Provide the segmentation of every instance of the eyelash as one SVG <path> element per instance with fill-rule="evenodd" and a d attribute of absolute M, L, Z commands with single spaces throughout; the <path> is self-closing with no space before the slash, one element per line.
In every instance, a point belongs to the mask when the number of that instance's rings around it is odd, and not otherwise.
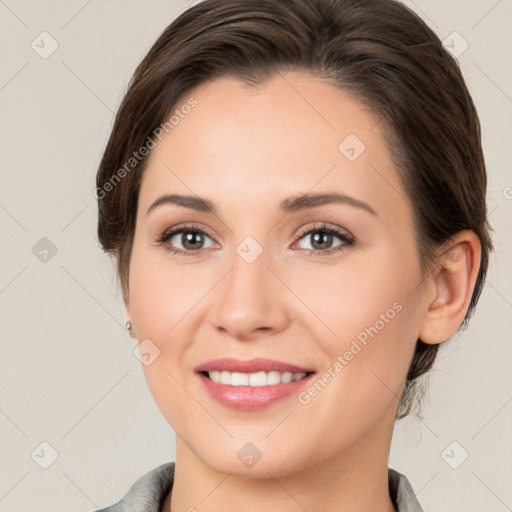
<path fill-rule="evenodd" d="M 354 245 L 355 239 L 349 235 L 325 224 L 321 224 L 312 228 L 301 230 L 298 236 L 297 241 L 313 233 L 326 233 L 337 237 L 344 243 L 328 250 L 303 249 L 312 255 L 319 255 L 323 256 L 328 255 Z M 158 237 L 156 241 L 159 245 L 163 245 L 175 235 L 184 232 L 198 233 L 209 238 L 211 238 L 206 232 L 198 226 L 194 225 L 184 225 L 162 232 Z M 196 256 L 202 251 L 208 249 L 199 249 L 191 251 L 184 251 L 176 249 L 167 244 L 165 248 L 169 253 L 186 256 Z"/>

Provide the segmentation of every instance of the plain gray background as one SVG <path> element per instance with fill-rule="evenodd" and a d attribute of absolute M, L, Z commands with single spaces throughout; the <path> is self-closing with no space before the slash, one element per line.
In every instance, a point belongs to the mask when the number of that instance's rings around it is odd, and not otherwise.
<path fill-rule="evenodd" d="M 1 65 L 0 70 L 0 156 L 1 160 L 0 219 L 2 239 L 0 287 L 1 328 L 0 385 L 0 511 L 87 511 L 117 502 L 135 480 L 158 465 L 174 459 L 174 435 L 150 396 L 139 360 L 133 354 L 136 344 L 124 330 L 125 314 L 110 260 L 101 253 L 96 237 L 96 201 L 93 196 L 95 172 L 119 104 L 132 72 L 164 28 L 192 3 L 178 0 L 128 1 L 73 0 L 61 1 L 0 0 Z M 459 61 L 480 114 L 489 178 L 488 202 L 496 247 L 484 293 L 468 331 L 443 346 L 430 380 L 430 402 L 423 407 L 424 420 L 409 418 L 396 424 L 389 466 L 407 474 L 426 512 L 478 511 L 497 512 L 512 510 L 512 345 L 508 321 L 512 315 L 511 247 L 512 175 L 512 69 L 512 0 L 417 0 L 404 2 L 420 14 L 453 51 L 461 52 Z"/>

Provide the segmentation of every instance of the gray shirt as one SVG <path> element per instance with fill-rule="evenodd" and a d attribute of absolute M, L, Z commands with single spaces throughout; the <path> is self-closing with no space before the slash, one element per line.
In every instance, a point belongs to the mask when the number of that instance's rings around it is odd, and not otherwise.
<path fill-rule="evenodd" d="M 106 508 L 100 509 L 93 512 L 160 512 L 166 497 L 172 488 L 174 477 L 175 462 L 169 462 L 159 466 L 139 478 L 130 488 L 123 498 L 118 502 Z M 388 477 L 390 496 L 398 512 L 423 512 L 423 511 L 406 476 L 388 467 Z"/>

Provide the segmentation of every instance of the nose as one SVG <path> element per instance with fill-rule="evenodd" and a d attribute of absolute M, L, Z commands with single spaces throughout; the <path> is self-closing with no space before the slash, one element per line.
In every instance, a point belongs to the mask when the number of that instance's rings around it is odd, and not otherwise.
<path fill-rule="evenodd" d="M 211 318 L 217 330 L 230 334 L 233 338 L 243 341 L 248 341 L 263 337 L 269 336 L 284 329 L 289 321 L 286 305 L 287 288 L 274 270 L 269 268 L 265 251 L 254 261 L 249 263 L 236 252 L 234 255 L 232 268 L 225 277 L 218 285 L 218 289 L 212 298 L 215 303 Z"/>

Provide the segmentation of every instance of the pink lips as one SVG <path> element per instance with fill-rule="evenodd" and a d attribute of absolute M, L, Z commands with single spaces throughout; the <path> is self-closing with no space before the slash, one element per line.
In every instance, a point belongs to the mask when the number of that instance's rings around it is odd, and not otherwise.
<path fill-rule="evenodd" d="M 254 373 L 262 371 L 268 372 L 273 371 L 297 373 L 306 373 L 313 372 L 315 369 L 301 367 L 283 362 L 262 358 L 258 358 L 246 361 L 230 358 L 220 358 L 214 360 L 208 361 L 195 368 L 195 372 L 212 371 L 224 371 L 246 373 Z"/>
<path fill-rule="evenodd" d="M 222 358 L 206 362 L 195 368 L 205 389 L 211 397 L 221 404 L 235 410 L 244 411 L 255 411 L 267 407 L 280 400 L 298 393 L 311 379 L 314 375 L 314 370 L 282 362 L 266 359 L 254 359 L 247 361 L 238 360 L 231 358 Z M 204 374 L 208 371 L 224 371 L 246 373 L 266 372 L 273 371 L 297 373 L 312 373 L 297 381 L 266 386 L 253 387 L 249 386 L 232 386 L 214 382 Z"/>

